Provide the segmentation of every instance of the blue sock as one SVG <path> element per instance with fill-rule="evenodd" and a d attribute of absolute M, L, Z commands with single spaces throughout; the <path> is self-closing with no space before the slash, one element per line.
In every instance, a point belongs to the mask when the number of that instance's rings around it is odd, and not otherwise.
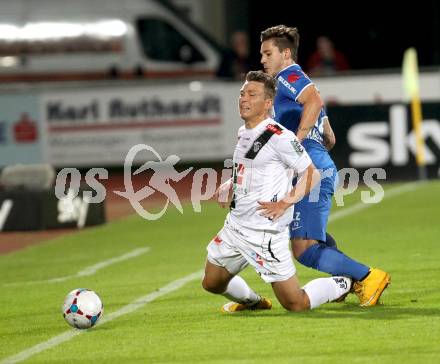
<path fill-rule="evenodd" d="M 359 281 L 368 275 L 369 267 L 355 261 L 339 251 L 328 247 L 324 243 L 319 243 L 311 246 L 307 249 L 304 252 L 297 260 L 304 265 L 332 275 L 338 275 L 347 276 Z"/>

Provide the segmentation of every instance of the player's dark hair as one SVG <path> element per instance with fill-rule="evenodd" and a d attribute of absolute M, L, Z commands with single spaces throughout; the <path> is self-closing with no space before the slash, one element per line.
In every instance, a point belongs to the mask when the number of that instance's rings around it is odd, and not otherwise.
<path fill-rule="evenodd" d="M 276 80 L 272 77 L 266 73 L 262 71 L 251 71 L 246 74 L 246 81 L 251 82 L 249 81 L 259 82 L 264 84 L 265 97 L 268 99 L 274 99 L 276 91 Z"/>
<path fill-rule="evenodd" d="M 263 42 L 267 40 L 273 40 L 274 45 L 278 48 L 280 52 L 281 52 L 287 48 L 291 50 L 292 59 L 296 62 L 297 60 L 300 36 L 297 27 L 288 27 L 284 25 L 278 25 L 269 28 L 261 32 L 260 40 Z"/>

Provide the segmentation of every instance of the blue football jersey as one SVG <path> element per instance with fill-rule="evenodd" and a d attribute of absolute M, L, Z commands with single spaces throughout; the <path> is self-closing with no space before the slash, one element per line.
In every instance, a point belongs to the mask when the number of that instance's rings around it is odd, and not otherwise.
<path fill-rule="evenodd" d="M 296 134 L 299 125 L 303 110 L 303 106 L 297 100 L 302 91 L 313 84 L 298 64 L 293 64 L 278 73 L 276 77 L 277 81 L 277 90 L 274 102 L 274 119 L 279 123 Z M 324 121 L 327 117 L 324 108 L 322 108 L 313 128 L 304 140 L 303 144 L 317 168 L 326 168 L 334 163 L 333 162 L 323 144 L 323 133 Z"/>

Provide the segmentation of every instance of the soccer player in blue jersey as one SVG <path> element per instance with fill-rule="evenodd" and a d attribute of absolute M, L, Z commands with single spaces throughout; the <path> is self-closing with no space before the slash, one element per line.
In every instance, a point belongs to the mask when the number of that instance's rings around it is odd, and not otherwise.
<path fill-rule="evenodd" d="M 390 274 L 376 268 L 371 268 L 352 259 L 325 242 L 332 239 L 325 233 L 337 176 L 337 169 L 327 150 L 332 147 L 335 141 L 319 92 L 313 83 L 296 62 L 299 43 L 299 34 L 296 28 L 279 25 L 264 30 L 261 34 L 261 61 L 264 71 L 277 79 L 277 91 L 274 103 L 274 119 L 281 124 L 295 133 L 310 156 L 314 164 L 321 172 L 322 178 L 320 186 L 311 191 L 309 196 L 295 204 L 293 220 L 290 226 L 290 233 L 293 255 L 303 265 L 334 275 L 351 277 L 355 282 L 353 287 L 362 307 L 376 305 L 382 293 L 390 282 Z M 278 207 L 273 203 L 273 210 Z M 266 205 L 266 210 L 271 208 Z"/>

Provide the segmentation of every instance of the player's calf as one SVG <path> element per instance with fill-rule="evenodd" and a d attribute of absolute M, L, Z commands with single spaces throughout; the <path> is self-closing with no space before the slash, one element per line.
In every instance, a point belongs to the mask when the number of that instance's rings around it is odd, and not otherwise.
<path fill-rule="evenodd" d="M 233 278 L 235 276 L 230 273 L 225 268 L 218 265 L 214 264 L 207 260 L 206 262 L 204 276 L 202 282 L 202 287 L 207 291 L 216 294 L 222 294 L 226 290 L 229 283 Z"/>

